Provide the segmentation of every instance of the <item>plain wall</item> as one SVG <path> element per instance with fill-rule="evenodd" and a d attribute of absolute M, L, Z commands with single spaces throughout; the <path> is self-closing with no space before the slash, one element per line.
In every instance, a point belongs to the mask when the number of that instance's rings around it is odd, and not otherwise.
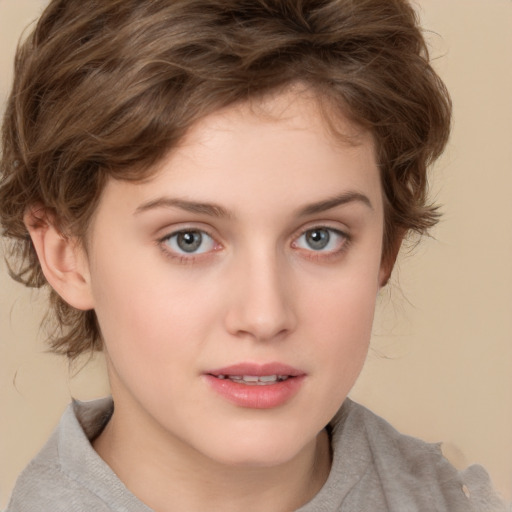
<path fill-rule="evenodd" d="M 369 407 L 404 432 L 431 441 L 444 441 L 447 455 L 459 467 L 478 462 L 487 468 L 496 486 L 508 499 L 512 499 L 512 112 L 510 97 L 512 89 L 512 1 L 506 0 L 423 0 L 417 2 L 437 69 L 450 89 L 454 104 L 454 126 L 451 144 L 433 171 L 432 191 L 443 207 L 444 219 L 434 232 L 435 239 L 429 239 L 401 257 L 390 285 L 381 295 L 369 360 L 351 396 Z M 46 353 L 39 324 L 44 308 L 44 294 L 26 290 L 9 279 L 3 261 L 0 265 L 0 507 L 4 506 L 17 475 L 46 440 L 70 398 L 90 399 L 108 393 L 102 357 L 98 357 L 73 377 L 64 360 Z M 12 75 L 11 70 L 16 41 L 26 24 L 35 18 L 46 2 L 33 0 L 0 0 L 0 106 L 2 110 Z"/>

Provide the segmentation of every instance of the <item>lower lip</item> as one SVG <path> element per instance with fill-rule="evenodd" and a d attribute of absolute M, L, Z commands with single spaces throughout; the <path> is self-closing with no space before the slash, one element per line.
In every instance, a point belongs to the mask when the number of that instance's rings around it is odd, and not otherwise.
<path fill-rule="evenodd" d="M 278 407 L 289 401 L 299 390 L 304 380 L 304 376 L 300 376 L 288 378 L 287 380 L 265 385 L 250 385 L 234 382 L 229 379 L 220 379 L 210 375 L 206 375 L 205 377 L 209 385 L 220 395 L 237 406 L 256 409 L 268 409 Z"/>

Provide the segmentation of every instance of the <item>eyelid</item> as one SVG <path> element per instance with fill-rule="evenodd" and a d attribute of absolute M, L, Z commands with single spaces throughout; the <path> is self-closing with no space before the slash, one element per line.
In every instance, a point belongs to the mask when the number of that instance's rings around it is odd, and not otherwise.
<path fill-rule="evenodd" d="M 171 227 L 167 227 L 164 235 L 158 237 L 156 243 L 161 249 L 165 256 L 183 263 L 192 263 L 198 259 L 207 258 L 224 247 L 217 234 L 212 233 L 213 230 L 203 224 L 198 225 L 193 223 L 182 223 Z M 296 231 L 291 240 L 291 247 L 307 255 L 308 259 L 321 259 L 325 260 L 336 257 L 345 251 L 352 241 L 352 236 L 348 228 L 342 227 L 337 222 L 335 227 L 332 221 L 319 222 L 312 222 Z M 174 251 L 165 243 L 172 237 L 187 231 L 192 231 L 201 232 L 213 240 L 214 246 L 212 249 L 198 253 L 190 253 Z M 332 250 L 318 250 L 303 248 L 296 245 L 297 240 L 308 232 L 317 229 L 323 229 L 335 233 L 343 238 L 339 248 Z M 162 228 L 161 232 L 165 232 Z"/>
<path fill-rule="evenodd" d="M 292 248 L 296 249 L 309 259 L 318 260 L 327 260 L 338 256 L 345 252 L 352 241 L 352 236 L 348 229 L 341 228 L 338 224 L 335 228 L 330 222 L 316 222 L 301 228 L 299 232 L 294 235 L 291 244 Z M 335 234 L 343 238 L 338 248 L 329 250 L 315 250 L 311 247 L 310 249 L 298 246 L 297 241 L 309 232 L 314 231 L 315 229 L 328 231 Z"/>
<path fill-rule="evenodd" d="M 320 231 L 321 230 L 328 231 L 329 233 L 333 233 L 344 238 L 348 238 L 348 234 L 341 230 L 337 228 L 330 227 L 328 226 L 319 225 L 304 230 L 296 237 L 294 238 L 294 242 L 295 242 L 302 237 L 308 233 L 316 230 Z M 313 250 L 315 249 L 310 249 Z"/>
<path fill-rule="evenodd" d="M 296 240 L 307 232 L 317 229 L 323 229 L 335 232 L 340 234 L 348 238 L 351 237 L 351 231 L 346 225 L 339 222 L 333 221 L 323 220 L 325 221 L 320 220 L 318 221 L 313 221 L 301 226 L 292 236 L 292 240 Z"/>
<path fill-rule="evenodd" d="M 182 224 L 169 228 L 165 231 L 165 235 L 157 237 L 156 243 L 161 249 L 165 256 L 183 263 L 191 263 L 200 258 L 206 258 L 222 248 L 222 244 L 218 241 L 218 237 L 211 232 L 211 230 L 201 225 Z M 199 232 L 211 239 L 214 245 L 212 249 L 201 252 L 193 252 L 189 253 L 172 250 L 167 243 L 170 239 L 182 233 L 186 233 L 187 232 Z"/>

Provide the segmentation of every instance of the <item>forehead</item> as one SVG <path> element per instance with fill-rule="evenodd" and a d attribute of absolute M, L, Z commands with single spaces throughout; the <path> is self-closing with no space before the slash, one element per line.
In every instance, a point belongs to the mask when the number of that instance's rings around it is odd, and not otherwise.
<path fill-rule="evenodd" d="M 244 142 L 244 146 L 239 146 L 240 154 L 244 154 L 243 150 L 263 150 L 265 145 L 271 146 L 276 134 L 281 136 L 292 135 L 296 144 L 301 136 L 309 143 L 316 142 L 330 149 L 346 149 L 362 145 L 373 150 L 373 138 L 370 132 L 365 130 L 341 113 L 341 108 L 336 108 L 315 91 L 299 84 L 294 84 L 283 91 L 232 105 L 203 118 L 193 125 L 176 149 L 180 153 L 185 154 L 188 148 L 195 147 L 190 153 L 197 150 L 201 146 L 207 147 L 219 143 L 223 146 L 225 142 L 236 144 Z"/>
<path fill-rule="evenodd" d="M 146 204 L 168 194 L 174 197 L 208 203 L 222 204 L 227 210 L 275 215 L 284 210 L 292 211 L 303 205 L 348 192 L 355 192 L 370 196 L 376 207 L 380 208 L 380 183 L 372 136 L 347 119 L 337 115 L 334 133 L 332 119 L 328 123 L 317 97 L 304 91 L 291 90 L 262 100 L 237 104 L 208 116 L 196 123 L 177 147 L 172 150 L 155 168 L 150 178 L 138 183 L 111 180 L 106 186 L 101 203 L 122 198 L 125 205 Z"/>

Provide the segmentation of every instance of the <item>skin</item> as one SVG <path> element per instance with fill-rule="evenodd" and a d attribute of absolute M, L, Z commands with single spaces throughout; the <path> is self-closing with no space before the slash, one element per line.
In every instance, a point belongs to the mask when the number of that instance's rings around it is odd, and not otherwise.
<path fill-rule="evenodd" d="M 156 511 L 221 509 L 226 511 L 293 510 L 310 500 L 326 481 L 331 463 L 325 426 L 336 413 L 362 369 L 370 339 L 376 296 L 388 277 L 392 266 L 381 261 L 384 218 L 381 187 L 372 138 L 343 119 L 339 125 L 353 142 L 336 140 L 329 132 L 312 96 L 292 89 L 257 104 L 236 105 L 203 119 L 159 166 L 154 177 L 141 183 L 109 181 L 90 226 L 87 254 L 76 244 L 59 236 L 51 223 L 30 230 L 50 283 L 70 303 L 84 309 L 95 308 L 102 331 L 115 410 L 111 420 L 93 446 L 134 494 Z M 305 375 L 298 392 L 284 404 L 267 410 L 236 406 L 214 391 L 203 378 L 206 371 L 242 362 L 260 363 L 280 362 L 301 370 Z M 181 250 L 176 232 L 203 233 L 203 242 L 195 253 Z M 310 245 L 315 228 L 331 237 L 328 246 L 319 249 Z"/>

